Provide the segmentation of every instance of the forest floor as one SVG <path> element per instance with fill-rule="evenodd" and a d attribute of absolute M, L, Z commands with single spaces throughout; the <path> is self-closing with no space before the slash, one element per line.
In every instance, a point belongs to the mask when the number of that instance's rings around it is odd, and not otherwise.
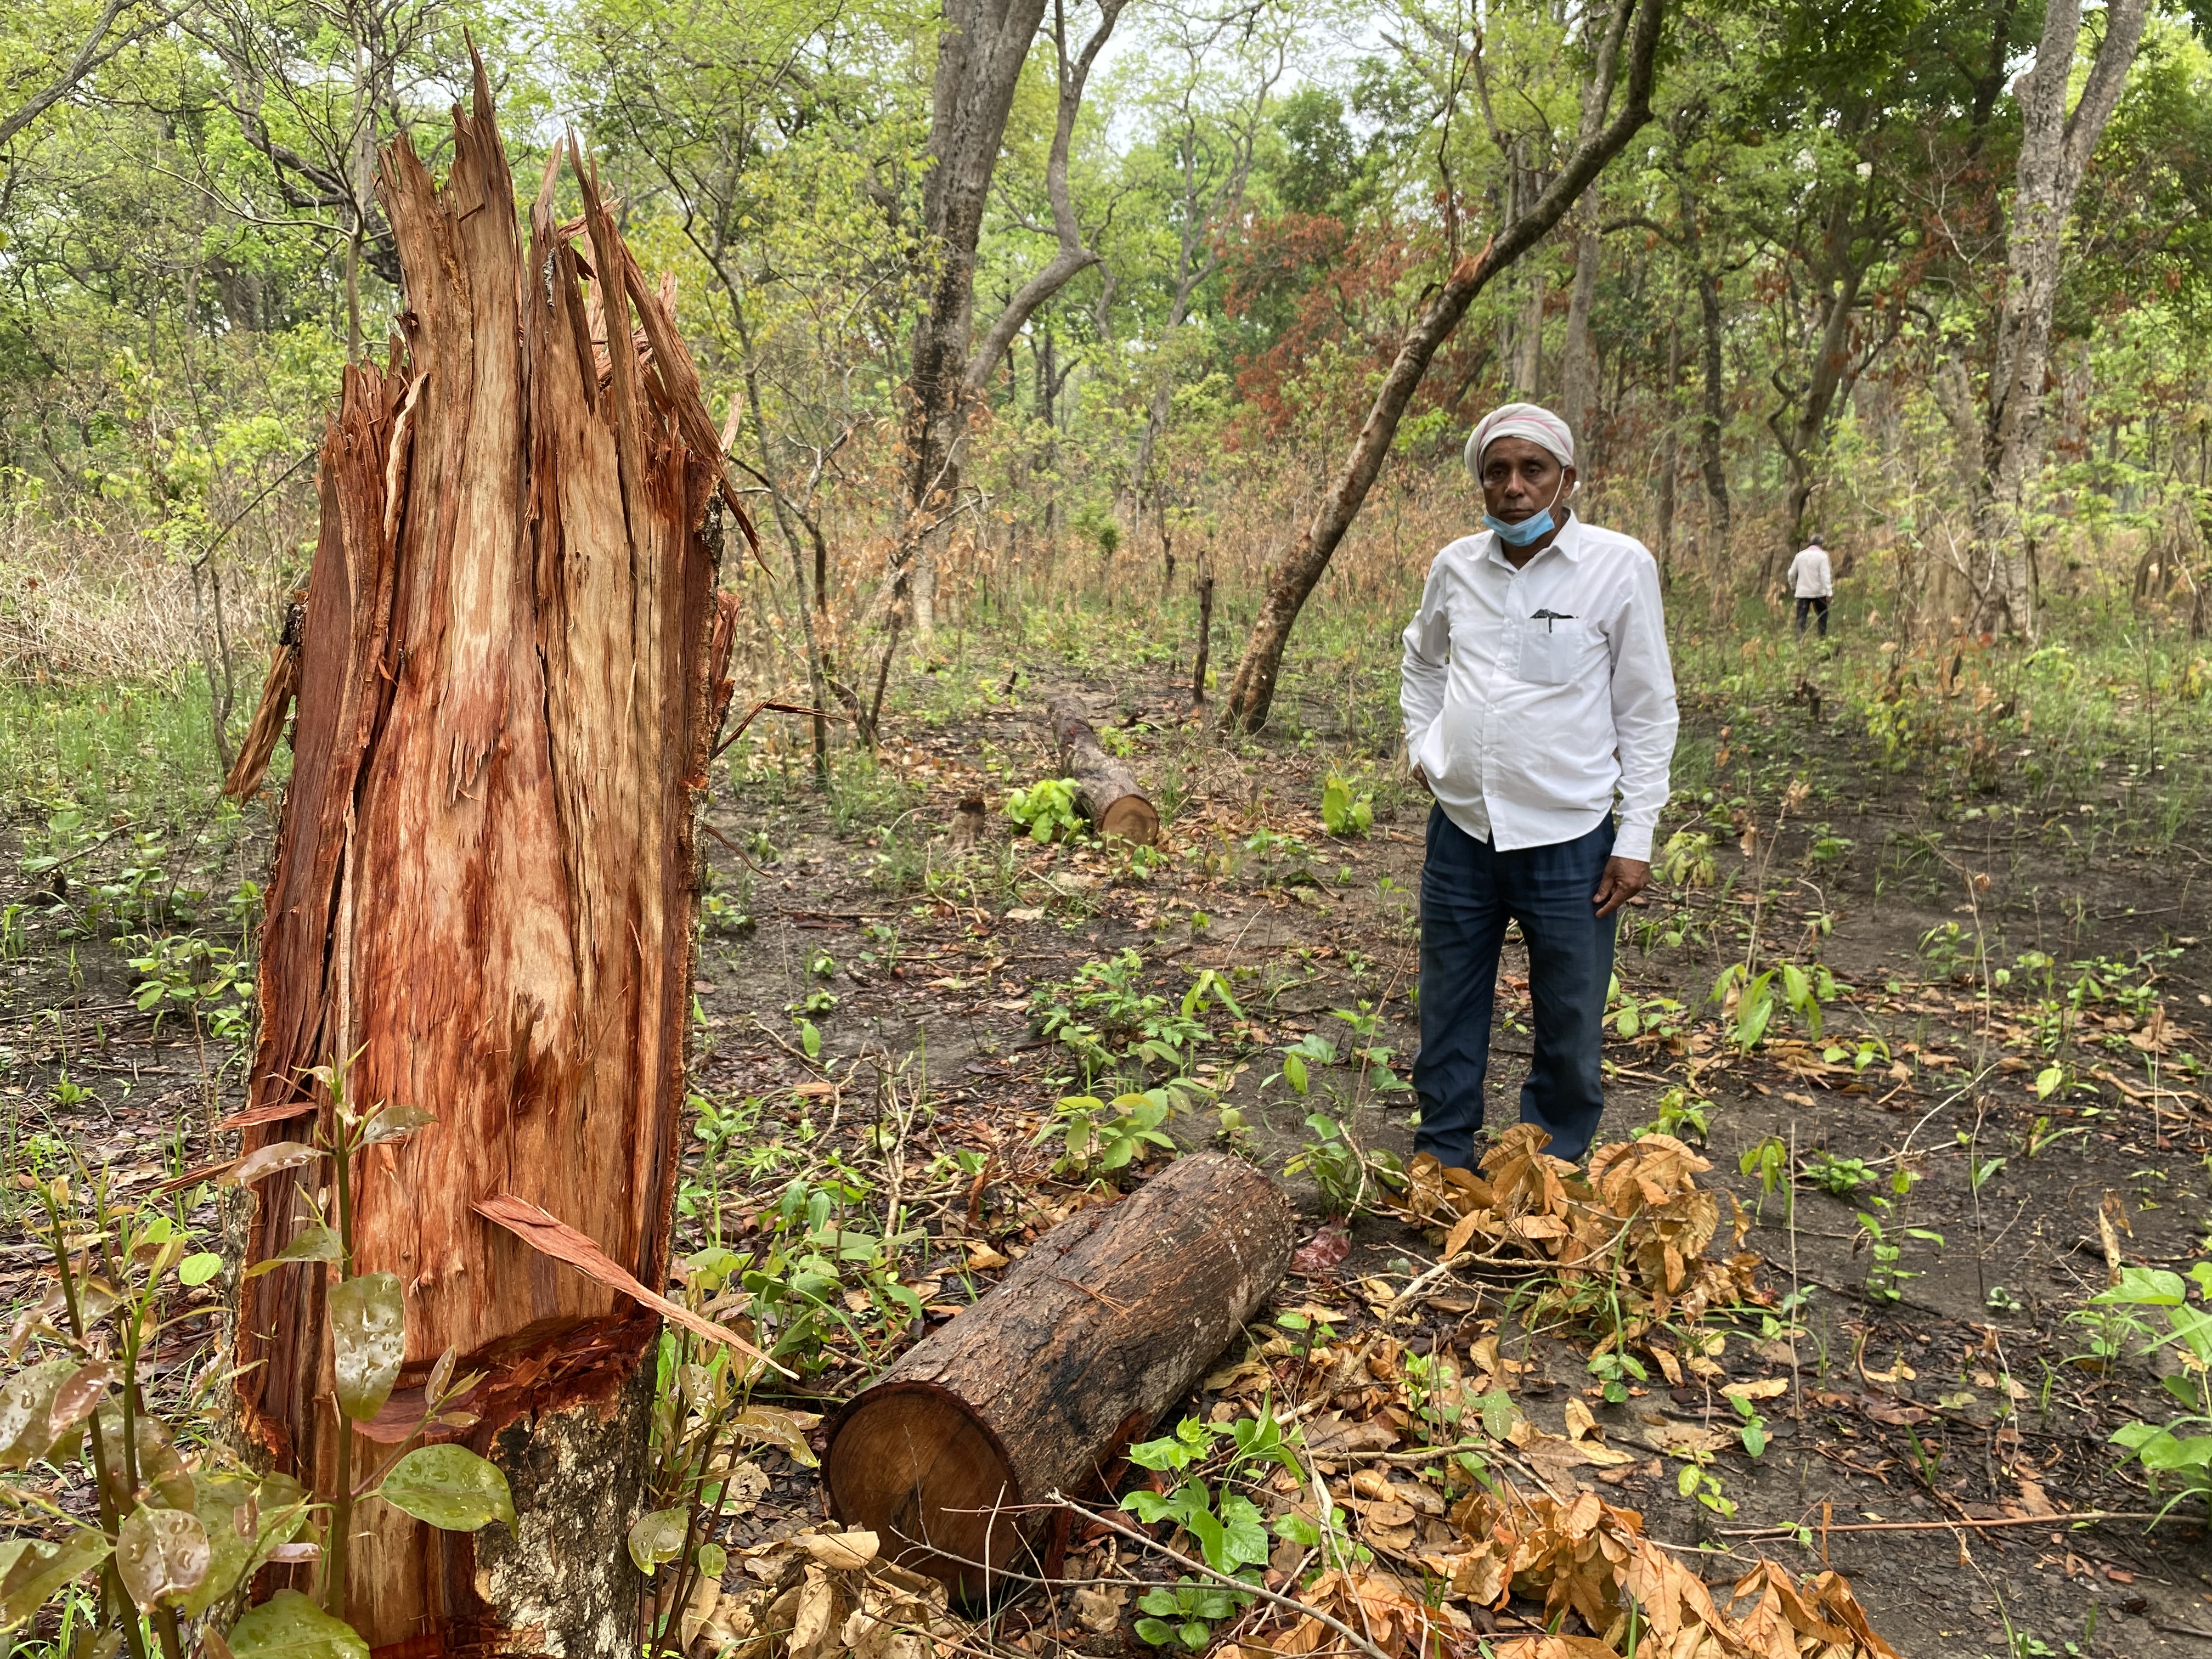
<path fill-rule="evenodd" d="M 1908 1657 L 2212 1652 L 2212 1561 L 2199 1504 L 2160 1523 L 2063 1518 L 2163 1507 L 2111 1439 L 2126 1423 L 2170 1419 L 2177 1348 L 2090 1299 L 2128 1268 L 2185 1272 L 2212 1250 L 2212 1114 L 2200 1063 L 2212 1054 L 2212 863 L 2176 838 L 2087 835 L 2145 792 L 2132 776 L 2056 793 L 1990 745 L 2002 719 L 1962 659 L 1930 659 L 1917 726 L 1833 692 L 1818 661 L 1757 688 L 1684 696 L 1685 739 L 1659 882 L 1623 919 L 1603 1143 L 1656 1129 L 1699 1147 L 1723 1209 L 1711 1255 L 1757 1254 L 1752 1291 L 1635 1333 L 1625 1362 L 1592 1358 L 1623 1315 L 1576 1298 L 1546 1267 L 1439 1266 L 1444 1231 L 1409 1219 L 1385 1177 L 1411 1153 L 1423 799 L 1391 778 L 1382 679 L 1280 711 L 1277 735 L 1224 744 L 1161 663 L 976 659 L 975 640 L 889 724 L 880 761 L 807 789 L 805 754 L 749 743 L 714 793 L 696 1009 L 697 1143 L 680 1199 L 679 1254 L 726 1249 L 782 1276 L 757 1298 L 756 1328 L 805 1378 L 786 1407 L 825 1413 L 922 1331 L 955 1316 L 1049 1224 L 1160 1165 L 1164 1146 L 1107 1172 L 1098 1153 L 1144 1121 L 1145 1101 L 1071 1120 L 1066 1100 L 1148 1088 L 1176 1148 L 1227 1144 L 1285 1176 L 1303 1213 L 1297 1267 L 1187 1408 L 1208 1421 L 1297 1405 L 1322 1473 L 1347 1478 L 1384 1449 L 1401 1483 L 1345 1486 L 1364 1543 L 1418 1587 L 1447 1541 L 1437 1512 L 1475 1484 L 1449 1437 L 1466 1409 L 1516 1425 L 1489 1465 L 1625 1509 L 1722 1592 L 1759 1557 L 1844 1574 L 1876 1631 Z M 249 924 L 216 896 L 259 872 L 268 842 L 249 817 L 199 846 L 203 959 L 163 1024 L 139 1006 L 158 927 L 143 843 L 126 826 L 26 833 L 10 852 L 0 994 L 0 1095 L 11 1168 L 64 1146 L 217 1232 L 216 1194 L 195 1176 L 240 1077 L 235 985 L 209 991 Z M 1042 710 L 1060 691 L 1079 693 L 1168 819 L 1159 853 L 1032 839 L 1002 811 L 1008 791 L 1054 775 Z M 997 1647 L 1142 1652 L 1126 1595 L 1015 1598 L 990 1625 Z M 797 1444 L 750 1456 L 725 1539 L 755 1548 L 823 1519 L 820 1488 Z M 1492 1053 L 1492 1127 L 1510 1124 L 1528 1048 L 1525 963 L 1509 942 Z M 179 1389 L 210 1377 L 221 1286 L 164 1348 Z M 834 1288 L 800 1306 L 790 1266 L 829 1214 Z M 1365 834 L 1328 835 L 1319 809 L 1332 774 L 1374 799 Z M 18 1304 L 35 1285 L 35 1246 L 0 1245 L 0 1303 Z M 1120 1561 L 1121 1543 L 1097 1527 L 1077 1535 L 1071 1571 Z M 143 930 L 127 950 L 96 946 L 98 904 Z M 1473 1629 L 1541 1629 L 1522 1600 Z M 1085 1161 L 1082 1122 L 1119 1121 Z M 1715 983 L 1735 963 L 1752 971 L 1718 1002 Z"/>

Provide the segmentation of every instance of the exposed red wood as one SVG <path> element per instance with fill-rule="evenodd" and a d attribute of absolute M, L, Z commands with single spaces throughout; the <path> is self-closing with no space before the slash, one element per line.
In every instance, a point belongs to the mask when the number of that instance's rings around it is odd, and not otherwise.
<path fill-rule="evenodd" d="M 416 1389 L 449 1344 L 486 1376 L 468 1443 L 513 1463 L 558 1413 L 632 1413 L 637 1365 L 660 1322 L 631 1299 L 665 1281 L 684 1087 L 696 875 L 695 807 L 728 690 L 716 658 L 716 493 L 750 539 L 663 290 L 647 288 L 587 177 L 583 224 L 564 228 L 552 211 L 562 157 L 549 165 L 525 240 L 482 66 L 471 111 L 455 111 L 452 171 L 440 186 L 404 140 L 383 153 L 378 180 L 403 270 L 407 307 L 387 364 L 349 367 L 321 457 L 322 524 L 301 630 L 294 770 L 281 817 L 260 969 L 264 1024 L 242 1127 L 246 1149 L 307 1132 L 294 1118 L 331 1109 L 307 1069 L 349 1059 L 352 1101 L 426 1107 L 438 1121 L 405 1145 L 370 1149 L 357 1179 L 359 1268 L 397 1272 L 408 1287 L 409 1349 L 399 1387 Z M 374 1645 L 438 1639 L 487 1651 L 539 1651 L 559 1635 L 514 1612 L 497 1538 L 435 1533 L 375 1504 L 365 1509 L 350 1616 Z M 242 1291 L 240 1419 L 270 1457 L 326 1486 L 336 1440 L 321 1317 L 325 1269 L 282 1267 Z M 562 1220 L 638 1288 L 622 1291 L 548 1259 L 475 1207 L 499 1194 Z M 307 1219 L 305 1206 L 269 1182 L 252 1229 L 251 1254 L 273 1254 Z M 609 315 L 637 349 L 604 359 L 592 336 Z M 580 230 L 616 283 L 604 293 L 569 244 Z"/>

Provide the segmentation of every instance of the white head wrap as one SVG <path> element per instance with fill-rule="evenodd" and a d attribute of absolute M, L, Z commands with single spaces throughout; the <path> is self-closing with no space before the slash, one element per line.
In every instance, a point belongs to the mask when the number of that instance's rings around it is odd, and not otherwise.
<path fill-rule="evenodd" d="M 1469 474 L 1480 482 L 1482 453 L 1492 442 L 1502 437 L 1519 437 L 1537 444 L 1555 456 L 1565 468 L 1574 465 L 1573 436 L 1568 424 L 1553 411 L 1530 403 L 1509 403 L 1490 412 L 1476 425 L 1466 445 L 1463 459 Z"/>

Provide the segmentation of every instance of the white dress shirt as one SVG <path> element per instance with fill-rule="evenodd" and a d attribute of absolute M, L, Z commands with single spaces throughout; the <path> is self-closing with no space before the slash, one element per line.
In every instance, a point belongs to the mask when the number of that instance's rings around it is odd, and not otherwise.
<path fill-rule="evenodd" d="M 1832 597 L 1832 575 L 1830 557 L 1825 550 L 1816 544 L 1802 549 L 1795 556 L 1788 573 L 1794 596 L 1797 598 Z"/>
<path fill-rule="evenodd" d="M 1506 851 L 1571 841 L 1593 830 L 1620 800 L 1614 856 L 1649 861 L 1657 819 L 1666 800 L 1678 715 L 1655 560 L 1636 539 L 1587 525 L 1571 514 L 1555 540 L 1516 571 L 1488 531 L 1450 543 L 1432 562 L 1418 613 L 1405 632 L 1401 696 L 1408 751 L 1449 818 L 1467 833 Z"/>

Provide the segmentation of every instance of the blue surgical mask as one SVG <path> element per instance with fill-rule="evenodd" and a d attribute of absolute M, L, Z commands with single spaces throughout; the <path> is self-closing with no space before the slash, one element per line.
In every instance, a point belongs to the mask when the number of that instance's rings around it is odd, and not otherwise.
<path fill-rule="evenodd" d="M 1552 531 L 1553 524 L 1550 508 L 1547 507 L 1519 522 L 1508 522 L 1486 512 L 1483 523 L 1503 541 L 1516 547 L 1525 545 L 1541 538 Z"/>
<path fill-rule="evenodd" d="M 1486 512 L 1483 521 L 1504 543 L 1516 547 L 1523 546 L 1540 538 L 1551 532 L 1555 522 L 1551 514 L 1565 488 L 1564 470 L 1559 489 L 1555 493 L 1553 502 L 1527 519 L 1516 523 L 1504 520 Z"/>

